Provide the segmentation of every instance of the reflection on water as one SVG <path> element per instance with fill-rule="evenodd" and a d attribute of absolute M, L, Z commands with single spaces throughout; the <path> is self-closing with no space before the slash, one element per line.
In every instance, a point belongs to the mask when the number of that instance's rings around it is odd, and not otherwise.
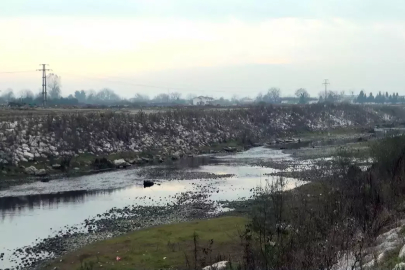
<path fill-rule="evenodd" d="M 90 198 L 97 195 L 108 195 L 115 192 L 117 192 L 120 190 L 98 190 L 94 191 L 78 190 L 70 191 L 48 194 L 42 194 L 21 196 L 13 197 L 0 197 L 0 210 L 3 215 L 1 216 L 3 220 L 6 212 L 10 212 L 19 211 L 26 208 L 30 210 L 34 210 L 36 208 L 57 207 L 58 204 L 79 203 L 85 203 L 86 198 Z"/>
<path fill-rule="evenodd" d="M 187 191 L 198 191 L 208 193 L 211 199 L 219 201 L 224 200 L 235 200 L 251 196 L 255 187 L 262 186 L 268 181 L 273 181 L 273 178 L 265 175 L 276 171 L 275 169 L 248 165 L 235 162 L 235 160 L 258 159 L 288 159 L 289 157 L 276 150 L 259 147 L 245 152 L 232 155 L 208 156 L 184 159 L 169 165 L 150 167 L 151 170 L 162 170 L 168 166 L 174 170 L 197 172 L 206 172 L 216 174 L 233 174 L 234 176 L 225 178 L 176 180 L 168 181 L 160 180 L 151 188 L 143 188 L 143 178 L 138 174 L 140 169 L 133 169 L 67 179 L 54 180 L 47 183 L 38 182 L 11 188 L 7 190 L 0 191 L 0 253 L 10 254 L 11 250 L 34 243 L 38 239 L 43 239 L 66 226 L 70 226 L 80 223 L 85 219 L 107 211 L 114 207 L 120 208 L 130 205 L 164 205 L 173 201 L 176 194 Z M 290 178 L 288 188 L 293 188 L 301 183 Z M 2 262 L 7 267 L 12 266 L 7 260 Z"/>

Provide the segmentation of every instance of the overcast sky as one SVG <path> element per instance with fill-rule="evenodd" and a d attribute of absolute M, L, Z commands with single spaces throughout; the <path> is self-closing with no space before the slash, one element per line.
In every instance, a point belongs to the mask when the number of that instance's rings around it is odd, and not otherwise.
<path fill-rule="evenodd" d="M 185 95 L 189 93 L 230 97 L 235 94 L 239 96 L 254 96 L 272 87 L 279 87 L 284 95 L 292 95 L 297 88 L 304 87 L 315 97 L 322 89 L 322 79 L 329 79 L 333 90 L 358 93 L 362 88 L 369 92 L 385 91 L 405 93 L 405 1 L 401 0 L 266 0 L 43 0 L 0 0 L 0 91 L 11 87 L 16 92 L 27 88 L 37 92 L 41 85 L 41 72 L 33 72 L 9 74 L 1 72 L 36 70 L 39 63 L 48 63 L 53 71 L 62 77 L 62 90 L 65 95 L 80 89 L 98 89 L 108 87 L 125 97 L 131 97 L 138 92 L 152 96 L 160 92 L 177 91 Z"/>

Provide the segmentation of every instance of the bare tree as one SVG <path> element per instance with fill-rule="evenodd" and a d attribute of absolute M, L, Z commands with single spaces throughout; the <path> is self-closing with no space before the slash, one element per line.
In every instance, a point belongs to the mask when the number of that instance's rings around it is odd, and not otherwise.
<path fill-rule="evenodd" d="M 295 94 L 299 99 L 302 96 L 306 97 L 304 98 L 309 98 L 310 96 L 309 94 L 305 88 L 300 88 L 296 90 Z"/>
<path fill-rule="evenodd" d="M 181 93 L 177 92 L 174 92 L 170 93 L 170 99 L 173 100 L 179 100 L 181 96 Z"/>
<path fill-rule="evenodd" d="M 194 98 L 198 96 L 194 94 L 188 94 L 186 98 L 188 100 L 192 100 Z"/>
<path fill-rule="evenodd" d="M 120 99 L 120 98 L 113 90 L 106 88 L 105 88 L 101 90 L 95 95 L 96 100 L 103 102 L 108 102 L 119 101 Z"/>
<path fill-rule="evenodd" d="M 148 102 L 150 99 L 148 95 L 143 95 L 138 93 L 136 94 L 135 94 L 134 98 L 131 99 L 132 102 Z"/>
<path fill-rule="evenodd" d="M 310 96 L 306 89 L 304 88 L 300 88 L 296 90 L 295 95 L 299 98 L 299 102 L 300 104 L 304 104 L 307 103 Z"/>
<path fill-rule="evenodd" d="M 11 100 L 15 99 L 15 95 L 14 94 L 13 89 L 9 88 L 8 89 L 4 91 L 4 92 L 1 96 L 3 99 L 7 101 L 11 101 Z"/>
<path fill-rule="evenodd" d="M 24 89 L 20 91 L 20 98 L 33 98 L 34 96 L 33 92 L 31 90 L 27 89 Z"/>
<path fill-rule="evenodd" d="M 279 88 L 278 88 L 273 87 L 269 89 L 266 95 L 263 96 L 263 101 L 270 103 L 279 103 L 281 102 L 280 93 L 281 92 Z"/>
<path fill-rule="evenodd" d="M 167 94 L 162 93 L 162 94 L 157 95 L 154 99 L 154 101 L 159 102 L 168 102 L 170 100 L 170 96 Z"/>
<path fill-rule="evenodd" d="M 47 77 L 47 81 L 48 95 L 50 99 L 56 99 L 60 98 L 61 94 L 61 78 L 57 75 L 53 73 L 50 73 Z"/>

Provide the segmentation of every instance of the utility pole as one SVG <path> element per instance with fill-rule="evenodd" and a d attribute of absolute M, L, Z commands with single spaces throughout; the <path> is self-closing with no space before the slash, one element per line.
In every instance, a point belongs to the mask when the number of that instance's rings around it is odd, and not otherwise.
<path fill-rule="evenodd" d="M 323 84 L 325 85 L 325 96 L 324 100 L 326 101 L 327 95 L 327 85 L 329 85 L 330 84 L 328 79 L 325 79 Z"/>
<path fill-rule="evenodd" d="M 47 102 L 47 88 L 46 75 L 46 71 L 51 71 L 51 69 L 46 69 L 46 66 L 49 64 L 40 64 L 41 67 L 42 65 L 42 69 L 37 69 L 37 71 L 42 71 L 42 97 L 43 107 L 45 107 Z"/>

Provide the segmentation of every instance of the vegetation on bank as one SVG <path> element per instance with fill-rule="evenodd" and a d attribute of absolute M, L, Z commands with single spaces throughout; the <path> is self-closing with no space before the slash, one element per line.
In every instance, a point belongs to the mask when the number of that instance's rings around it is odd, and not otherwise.
<path fill-rule="evenodd" d="M 228 216 L 217 218 L 155 227 L 137 231 L 120 237 L 96 243 L 69 254 L 48 266 L 46 269 L 52 269 L 56 267 L 61 270 L 84 269 L 106 269 L 110 270 L 143 269 L 196 269 L 210 265 L 222 259 L 238 262 L 243 254 L 240 243 L 240 232 L 244 230 L 248 219 L 242 217 Z M 120 260 L 116 261 L 118 256 Z"/>

